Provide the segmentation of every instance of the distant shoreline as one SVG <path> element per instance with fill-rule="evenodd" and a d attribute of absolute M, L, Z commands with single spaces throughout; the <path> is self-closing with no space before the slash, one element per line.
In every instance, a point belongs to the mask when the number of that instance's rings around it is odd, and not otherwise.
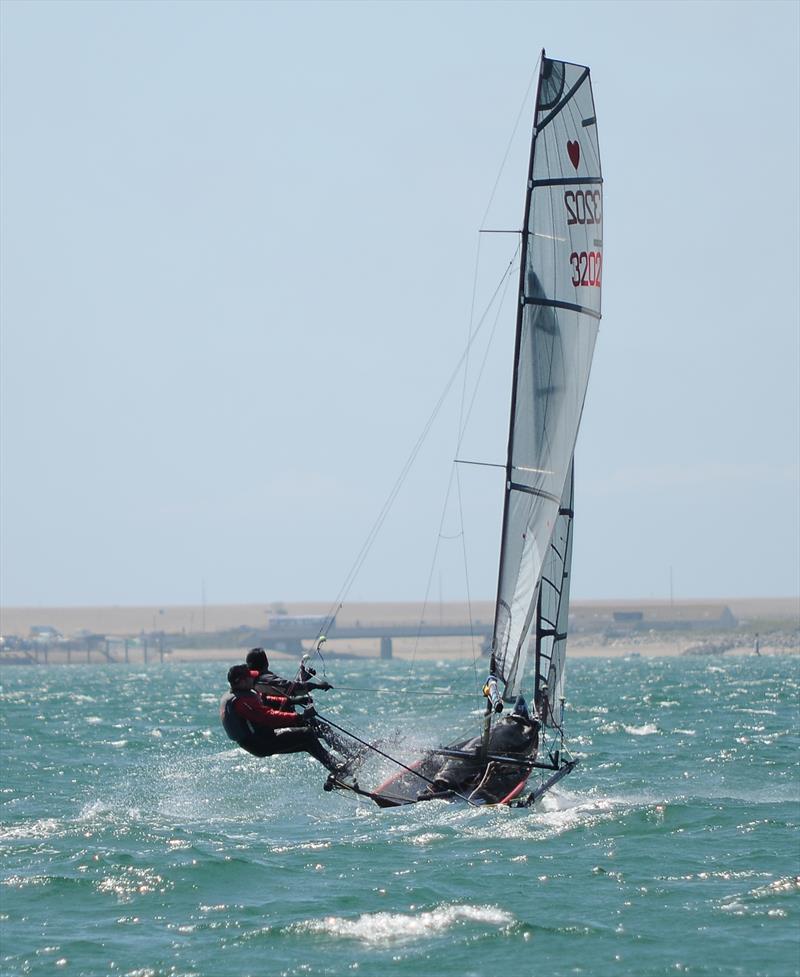
<path fill-rule="evenodd" d="M 689 646 L 698 642 L 670 641 L 626 645 L 605 645 L 598 643 L 570 643 L 568 638 L 567 646 L 569 659 L 596 658 L 622 659 L 639 657 L 643 658 L 674 657 L 683 655 Z M 243 660 L 243 654 L 231 649 L 179 649 L 171 653 L 164 661 L 185 662 L 235 662 Z M 461 650 L 435 649 L 420 647 L 415 654 L 404 649 L 395 652 L 393 658 L 401 661 L 422 660 L 472 661 L 472 655 Z M 788 654 L 800 654 L 800 647 L 791 648 L 763 645 L 760 649 L 761 656 L 770 656 Z M 374 654 L 349 653 L 342 656 L 328 655 L 327 660 L 331 666 L 343 660 L 377 660 Z M 722 653 L 726 656 L 754 655 L 752 644 L 738 644 Z M 274 651 L 269 654 L 276 662 L 295 662 L 298 656 Z"/>
<path fill-rule="evenodd" d="M 568 646 L 569 660 L 588 659 L 628 660 L 637 658 L 650 659 L 665 657 L 679 657 L 688 653 L 680 644 L 665 642 L 647 646 L 622 648 L 599 645 Z M 138 668 L 170 663 L 183 665 L 219 663 L 223 668 L 243 661 L 245 652 L 234 649 L 180 649 L 164 653 L 163 660 L 156 652 L 145 664 L 139 656 L 127 663 L 116 661 L 112 664 L 126 664 Z M 50 651 L 47 660 L 36 663 L 16 657 L 0 658 L 0 665 L 34 665 L 50 667 L 87 664 L 86 655 L 74 652 L 69 661 L 65 652 Z M 414 655 L 401 652 L 393 655 L 395 661 L 426 661 L 470 662 L 473 657 L 460 651 L 438 651 L 422 648 Z M 340 663 L 351 661 L 381 661 L 375 654 L 347 654 L 342 656 L 330 655 L 326 657 L 328 676 L 341 670 Z M 753 645 L 738 645 L 721 652 L 690 656 L 694 658 L 705 658 L 754 656 Z M 270 651 L 270 656 L 278 672 L 293 672 L 298 660 L 296 655 Z M 800 646 L 793 647 L 764 645 L 760 649 L 761 657 L 774 657 L 800 654 Z M 94 666 L 109 663 L 98 659 L 97 653 L 93 653 L 89 662 Z"/>
<path fill-rule="evenodd" d="M 290 615 L 328 615 L 332 604 L 321 602 L 286 602 L 276 601 L 254 604 L 57 607 L 53 606 L 19 607 L 0 607 L 0 634 L 28 635 L 33 626 L 48 625 L 67 635 L 81 631 L 120 636 L 151 632 L 178 633 L 207 633 L 241 627 L 256 628 L 265 627 L 269 616 L 282 611 Z M 800 597 L 777 597 L 773 598 L 711 598 L 674 601 L 645 598 L 612 600 L 572 600 L 570 611 L 580 616 L 611 609 L 624 611 L 646 606 L 689 608 L 713 605 L 728 606 L 741 624 L 754 624 L 759 621 L 792 621 L 800 627 Z M 454 621 L 492 621 L 494 610 L 494 600 L 474 600 L 468 605 L 462 602 L 357 602 L 346 604 L 336 618 L 342 624 L 388 621 L 395 623 Z"/>
<path fill-rule="evenodd" d="M 163 662 L 242 662 L 248 647 L 269 643 L 265 638 L 269 618 L 276 615 L 322 617 L 330 612 L 329 604 L 307 603 L 147 607 L 0 608 L 0 633 L 29 639 L 33 628 L 48 627 L 59 633 L 50 641 L 5 642 L 0 661 L 9 665 L 33 655 L 38 663 L 47 665 L 109 661 L 135 664 Z M 568 649 L 569 658 L 673 657 L 683 655 L 752 655 L 757 633 L 762 656 L 800 653 L 800 598 L 754 598 L 726 600 L 660 601 L 573 601 Z M 376 660 L 380 653 L 379 642 L 365 638 L 338 637 L 335 629 L 403 625 L 406 635 L 414 632 L 421 621 L 433 626 L 452 625 L 482 625 L 482 635 L 489 634 L 495 603 L 486 600 L 464 603 L 352 603 L 341 609 L 324 649 L 332 663 L 337 657 Z M 399 660 L 482 660 L 482 637 L 467 634 L 459 637 L 392 637 L 391 656 Z M 676 622 L 651 628 L 641 620 L 641 608 Z M 298 641 L 290 652 L 270 651 L 277 659 L 296 662 L 301 651 Z M 729 610 L 737 621 L 722 629 L 715 617 L 722 608 Z M 636 627 L 619 622 L 637 618 Z M 310 651 L 312 642 L 305 637 L 303 647 Z"/>

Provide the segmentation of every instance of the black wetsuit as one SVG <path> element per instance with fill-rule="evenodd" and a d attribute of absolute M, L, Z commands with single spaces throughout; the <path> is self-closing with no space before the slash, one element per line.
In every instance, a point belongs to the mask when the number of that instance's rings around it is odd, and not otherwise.
<path fill-rule="evenodd" d="M 303 695 L 311 691 L 331 687 L 326 683 L 307 681 L 291 680 L 284 678 L 269 670 L 260 673 L 256 681 L 255 686 L 258 691 L 268 695 L 286 696 Z"/>
<path fill-rule="evenodd" d="M 304 719 L 293 712 L 284 711 L 286 699 L 264 700 L 257 692 L 230 692 L 222 696 L 220 704 L 220 718 L 227 735 L 249 753 L 259 757 L 300 752 L 307 752 L 331 771 L 336 771 L 338 766 L 332 757 L 322 745 L 315 729 L 308 725 Z"/>

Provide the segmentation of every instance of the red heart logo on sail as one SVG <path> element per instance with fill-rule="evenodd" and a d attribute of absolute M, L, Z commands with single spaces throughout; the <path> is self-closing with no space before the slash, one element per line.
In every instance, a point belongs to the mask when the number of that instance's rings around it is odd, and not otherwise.
<path fill-rule="evenodd" d="M 580 146 L 578 141 L 567 141 L 567 149 L 569 157 L 575 169 L 578 169 L 580 161 Z"/>

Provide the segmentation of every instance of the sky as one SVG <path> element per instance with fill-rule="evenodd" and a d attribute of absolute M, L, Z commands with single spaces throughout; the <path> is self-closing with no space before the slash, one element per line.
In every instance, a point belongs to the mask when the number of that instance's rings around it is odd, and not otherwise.
<path fill-rule="evenodd" d="M 800 368 L 798 279 L 799 7 L 794 2 L 594 3 L 90 3 L 5 0 L 0 8 L 2 55 L 0 296 L 1 604 L 54 606 L 334 600 L 479 321 L 484 323 L 470 351 L 466 383 L 457 379 L 346 596 L 349 600 L 492 599 L 496 588 L 503 473 L 464 465 L 448 491 L 453 458 L 505 462 L 514 320 L 513 284 L 502 305 L 489 301 L 516 249 L 516 235 L 478 235 L 479 228 L 520 229 L 532 102 L 530 85 L 539 53 L 591 66 L 605 181 L 603 316 L 577 451 L 572 596 L 585 599 L 791 596 L 800 593 Z M 463 403 L 473 404 L 464 438 L 457 441 Z"/>

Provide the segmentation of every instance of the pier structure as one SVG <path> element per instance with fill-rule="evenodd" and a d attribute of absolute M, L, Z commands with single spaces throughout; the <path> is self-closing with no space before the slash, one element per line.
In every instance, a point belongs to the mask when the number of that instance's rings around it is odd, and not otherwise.
<path fill-rule="evenodd" d="M 332 640 L 378 640 L 380 644 L 380 659 L 389 659 L 393 657 L 392 640 L 403 638 L 435 638 L 472 637 L 481 641 L 486 651 L 492 635 L 492 625 L 478 621 L 471 624 L 430 624 L 423 622 L 416 624 L 396 624 L 388 623 L 378 624 L 358 622 L 343 626 L 336 624 L 330 627 L 325 636 Z M 300 654 L 307 649 L 304 643 L 316 641 L 320 637 L 319 622 L 278 618 L 272 620 L 261 634 L 263 646 L 268 649 Z"/>
<path fill-rule="evenodd" d="M 158 634 L 145 637 L 134 637 L 91 635 L 86 637 L 65 639 L 59 636 L 31 639 L 4 640 L 0 648 L 0 664 L 16 664 L 45 665 L 58 663 L 73 664 L 100 662 L 115 664 L 126 664 L 133 661 L 147 664 L 152 661 L 162 662 L 171 652 L 165 641 L 165 635 Z"/>

